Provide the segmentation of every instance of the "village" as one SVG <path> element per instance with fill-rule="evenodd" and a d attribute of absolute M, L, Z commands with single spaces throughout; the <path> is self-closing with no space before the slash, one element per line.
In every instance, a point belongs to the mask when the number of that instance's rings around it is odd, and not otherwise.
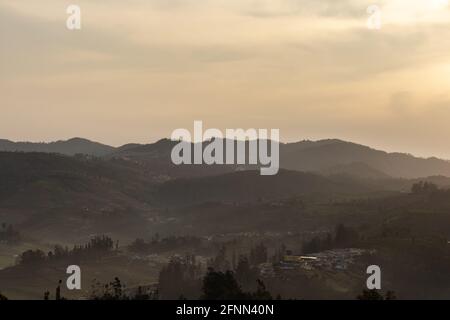
<path fill-rule="evenodd" d="M 309 255 L 294 255 L 291 251 L 287 250 L 282 260 L 277 263 L 263 263 L 259 265 L 260 276 L 269 278 L 278 276 L 287 272 L 322 271 L 332 271 L 336 272 L 348 270 L 353 265 L 357 262 L 358 259 L 364 255 L 370 255 L 374 253 L 374 250 L 369 250 L 353 248 L 345 248 L 339 249 L 328 250 Z"/>

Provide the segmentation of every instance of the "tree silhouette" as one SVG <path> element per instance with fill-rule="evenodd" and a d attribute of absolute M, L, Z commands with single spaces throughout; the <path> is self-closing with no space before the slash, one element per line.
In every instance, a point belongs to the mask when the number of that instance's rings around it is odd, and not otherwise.
<path fill-rule="evenodd" d="M 431 194 L 439 190 L 438 186 L 437 185 L 430 182 L 427 182 L 421 181 L 412 185 L 411 192 L 414 194 Z"/>
<path fill-rule="evenodd" d="M 256 292 L 251 294 L 253 300 L 271 300 L 273 299 L 272 296 L 269 291 L 266 290 L 266 287 L 262 280 L 257 279 L 257 288 Z"/>
<path fill-rule="evenodd" d="M 204 278 L 203 283 L 203 294 L 201 299 L 206 300 L 272 300 L 272 297 L 270 293 L 266 288 L 264 284 L 261 280 L 257 280 L 257 289 L 255 292 L 251 293 L 244 292 L 235 278 L 233 271 L 217 272 L 210 268 Z"/>
<path fill-rule="evenodd" d="M 204 300 L 241 300 L 247 298 L 236 280 L 232 271 L 220 272 L 222 271 L 216 272 L 213 268 L 209 268 L 207 273 L 203 281 L 203 294 L 201 298 Z"/>
<path fill-rule="evenodd" d="M 201 291 L 201 285 L 202 269 L 196 262 L 195 257 L 189 255 L 184 258 L 173 257 L 169 263 L 161 269 L 159 276 L 159 286 L 160 296 L 164 299 L 177 299 L 182 295 L 187 298 L 197 298 Z"/>
<path fill-rule="evenodd" d="M 386 294 L 384 298 L 382 294 L 380 294 L 378 290 L 370 290 L 367 289 L 363 290 L 362 294 L 358 295 L 357 298 L 359 300 L 374 300 L 378 301 L 385 300 L 396 300 L 396 296 L 394 292 L 390 291 L 386 292 Z"/>
<path fill-rule="evenodd" d="M 62 280 L 59 280 L 58 285 L 55 291 L 55 298 L 56 300 L 60 300 L 62 299 L 61 296 L 61 286 Z"/>
<path fill-rule="evenodd" d="M 252 265 L 256 265 L 267 262 L 268 256 L 267 248 L 262 242 L 251 249 L 250 254 L 250 264 Z"/>

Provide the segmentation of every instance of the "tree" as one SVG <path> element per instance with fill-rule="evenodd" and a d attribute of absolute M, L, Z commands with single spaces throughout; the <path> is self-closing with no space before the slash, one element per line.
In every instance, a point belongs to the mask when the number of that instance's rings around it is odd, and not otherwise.
<path fill-rule="evenodd" d="M 56 300 L 60 300 L 62 299 L 61 294 L 61 286 L 62 280 L 59 280 L 58 285 L 55 291 L 55 298 Z"/>
<path fill-rule="evenodd" d="M 94 280 L 91 289 L 90 298 L 93 300 L 128 300 L 128 297 L 123 294 L 123 286 L 119 278 L 115 277 L 113 281 L 105 284 L 103 284 L 98 281 Z"/>
<path fill-rule="evenodd" d="M 227 259 L 227 255 L 226 248 L 225 246 L 222 246 L 219 251 L 217 255 L 213 260 L 211 264 L 211 266 L 214 270 L 218 270 L 223 271 L 229 270 L 230 264 Z"/>
<path fill-rule="evenodd" d="M 0 293 L 0 301 L 4 301 L 8 300 L 7 297 Z"/>
<path fill-rule="evenodd" d="M 94 279 L 92 286 L 91 285 L 90 299 L 95 300 L 153 300 L 158 298 L 158 290 L 144 290 L 144 287 L 139 286 L 134 294 L 125 292 L 125 286 L 118 277 L 115 277 L 114 280 L 108 283 L 102 283 Z"/>
<path fill-rule="evenodd" d="M 19 242 L 21 238 L 20 233 L 11 225 L 5 224 L 7 223 L 3 223 L 1 224 L 0 233 L 0 241 L 4 241 L 8 244 L 14 244 Z"/>
<path fill-rule="evenodd" d="M 208 300 L 273 300 L 272 296 L 266 288 L 262 280 L 257 279 L 257 288 L 255 292 L 244 292 L 235 277 L 233 271 L 217 272 L 213 269 L 209 267 L 208 271 L 203 280 L 203 294 L 201 299 Z"/>
<path fill-rule="evenodd" d="M 378 290 L 370 290 L 364 289 L 366 290 L 363 290 L 362 294 L 358 295 L 357 298 L 359 300 L 374 300 L 378 301 L 385 300 L 396 300 L 396 296 L 394 292 L 392 291 L 388 291 L 385 296 L 384 298 L 382 294 L 380 294 Z"/>
<path fill-rule="evenodd" d="M 158 298 L 158 291 L 152 290 L 154 291 L 149 292 L 145 292 L 141 286 L 139 286 L 135 295 L 130 299 L 135 300 L 157 300 Z"/>
<path fill-rule="evenodd" d="M 380 300 L 384 300 L 382 295 L 376 290 L 369 290 L 365 289 L 367 290 L 363 290 L 362 294 L 358 295 L 357 298 L 359 300 L 375 300 L 379 301 Z"/>
<path fill-rule="evenodd" d="M 438 186 L 436 184 L 429 182 L 420 181 L 420 182 L 413 184 L 412 188 L 411 189 L 412 194 L 430 194 L 435 192 L 439 190 Z"/>
<path fill-rule="evenodd" d="M 138 238 L 132 242 L 128 247 L 131 252 L 142 253 L 146 253 L 148 250 L 150 246 L 144 240 L 140 238 Z"/>
<path fill-rule="evenodd" d="M 313 237 L 310 241 L 306 241 L 303 245 L 303 254 L 310 254 L 332 249 L 334 245 L 334 241 L 332 235 L 328 232 L 325 238 L 323 238 L 319 236 Z"/>
<path fill-rule="evenodd" d="M 122 295 L 123 290 L 122 289 L 122 284 L 119 278 L 117 277 L 115 277 L 113 282 L 111 282 L 111 286 L 113 290 L 114 297 L 116 297 L 118 301 Z"/>
<path fill-rule="evenodd" d="M 273 299 L 272 296 L 269 291 L 266 290 L 265 284 L 261 280 L 257 279 L 257 288 L 256 292 L 251 294 L 253 300 L 271 300 Z"/>
<path fill-rule="evenodd" d="M 197 265 L 194 256 L 188 256 L 184 258 L 173 257 L 168 264 L 161 269 L 159 276 L 159 288 L 160 294 L 163 299 L 176 299 L 182 295 L 188 298 L 197 298 L 201 291 L 201 275 L 202 277 L 201 267 Z"/>
<path fill-rule="evenodd" d="M 209 268 L 207 273 L 203 280 L 203 294 L 201 298 L 205 300 L 241 300 L 249 297 L 244 293 L 236 280 L 232 271 L 220 272 L 222 271 L 216 272 L 213 268 Z"/>
<path fill-rule="evenodd" d="M 235 277 L 239 284 L 242 286 L 247 290 L 251 288 L 254 288 L 254 284 L 256 280 L 256 275 L 257 271 L 256 269 L 251 267 L 249 261 L 247 257 L 243 255 L 242 254 L 239 258 L 236 269 L 235 270 Z"/>
<path fill-rule="evenodd" d="M 39 263 L 45 260 L 46 255 L 42 250 L 36 249 L 38 250 L 28 250 L 22 253 L 19 258 L 19 263 L 25 265 L 27 265 Z"/>
<path fill-rule="evenodd" d="M 385 300 L 397 300 L 397 299 L 396 295 L 394 291 L 387 291 L 386 295 L 385 296 Z"/>
<path fill-rule="evenodd" d="M 286 253 L 286 248 L 285 244 L 282 243 L 281 245 L 272 257 L 272 262 L 276 263 L 282 260 L 283 260 L 284 257 Z"/>
<path fill-rule="evenodd" d="M 335 242 L 335 246 L 337 247 L 341 247 L 352 246 L 356 242 L 359 240 L 359 236 L 356 230 L 352 228 L 344 226 L 343 224 L 339 224 L 336 228 Z"/>
<path fill-rule="evenodd" d="M 262 263 L 267 262 L 268 256 L 267 247 L 262 243 L 260 243 L 253 248 L 251 249 L 250 256 L 250 264 L 254 266 Z"/>

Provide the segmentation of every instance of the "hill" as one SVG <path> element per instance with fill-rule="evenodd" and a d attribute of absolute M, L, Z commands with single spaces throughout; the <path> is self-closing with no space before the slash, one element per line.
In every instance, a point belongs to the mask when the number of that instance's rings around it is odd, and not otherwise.
<path fill-rule="evenodd" d="M 406 153 L 390 153 L 374 149 L 367 146 L 335 139 L 312 141 L 307 140 L 293 143 L 280 143 L 280 167 L 284 169 L 305 172 L 311 171 L 327 175 L 344 174 L 360 178 L 383 179 L 390 177 L 411 179 L 432 176 L 443 176 L 450 177 L 450 161 L 434 158 L 420 158 Z M 170 177 L 185 177 L 208 176 L 233 172 L 237 169 L 258 169 L 254 166 L 237 166 L 233 165 L 223 166 L 208 166 L 204 165 L 188 166 L 176 166 L 172 164 L 170 157 L 171 150 L 177 142 L 166 139 L 162 139 L 154 143 L 146 144 L 129 143 L 117 148 L 80 138 L 74 138 L 66 141 L 59 141 L 48 143 L 12 142 L 8 140 L 0 140 L 0 151 L 40 152 L 70 155 L 82 154 L 110 159 L 123 159 L 137 162 L 151 170 Z"/>
<path fill-rule="evenodd" d="M 117 160 L 109 161 L 42 153 L 16 153 L 0 152 L 0 217 L 0 221 L 16 225 L 28 236 L 49 241 L 53 239 L 76 240 L 84 240 L 88 235 L 103 232 L 114 232 L 125 236 L 145 227 L 143 215 L 148 211 L 147 201 L 151 192 L 152 178 L 132 163 Z M 126 220 L 128 229 L 123 230 L 122 226 Z"/>
<path fill-rule="evenodd" d="M 71 157 L 57 154 L 0 152 L 0 222 L 12 223 L 25 235 L 36 239 L 57 240 L 68 242 L 82 241 L 92 234 L 103 233 L 112 234 L 120 238 L 130 238 L 155 230 L 170 217 L 163 208 L 180 207 L 217 201 L 223 203 L 260 203 L 304 195 L 321 195 L 329 197 L 333 195 L 360 195 L 384 190 L 384 184 L 366 184 L 363 180 L 351 179 L 344 177 L 325 177 L 317 174 L 283 170 L 276 176 L 261 176 L 257 170 L 237 171 L 223 174 L 185 178 L 161 179 L 160 172 L 155 169 L 131 161 L 119 159 L 101 159 L 86 157 Z"/>
<path fill-rule="evenodd" d="M 441 175 L 450 177 L 450 162 L 448 161 L 435 158 L 419 158 L 408 154 L 398 153 L 389 153 L 354 143 L 337 140 L 322 140 L 317 142 L 307 141 L 280 145 L 280 155 L 281 167 L 286 169 L 304 171 L 322 171 L 331 170 L 337 166 L 347 166 L 355 163 L 364 164 L 370 168 L 368 172 L 374 170 L 389 176 L 399 178 L 416 178 Z"/>
<path fill-rule="evenodd" d="M 21 152 L 34 152 L 57 153 L 67 155 L 71 155 L 82 154 L 94 156 L 103 156 L 113 152 L 115 148 L 107 145 L 80 138 L 73 138 L 65 141 L 62 140 L 54 142 L 46 143 L 18 142 L 14 142 L 7 140 L 0 140 L 0 151 Z"/>
<path fill-rule="evenodd" d="M 308 194 L 325 194 L 329 196 L 331 194 L 362 194 L 377 191 L 381 189 L 367 185 L 360 181 L 348 179 L 330 179 L 317 174 L 292 171 L 282 170 L 276 175 L 272 176 L 261 176 L 259 172 L 250 170 L 248 171 L 236 172 L 215 176 L 187 179 L 178 179 L 167 182 L 158 187 L 156 194 L 158 200 L 168 205 L 188 205 L 196 203 L 211 202 L 217 201 L 246 203 L 268 201 L 298 196 Z"/>
<path fill-rule="evenodd" d="M 281 169 L 332 174 L 345 174 L 357 177 L 376 179 L 385 179 L 390 177 L 411 179 L 432 176 L 445 176 L 450 177 L 450 161 L 433 158 L 421 158 L 402 153 L 389 153 L 358 144 L 334 139 L 315 141 L 304 141 L 293 143 L 280 143 L 280 165 Z M 139 145 L 129 145 L 119 149 L 108 156 L 135 160 L 164 170 L 167 175 L 180 176 L 212 175 L 235 171 L 237 166 L 210 166 L 205 169 L 206 166 L 182 166 L 178 167 L 171 165 L 170 154 L 172 148 L 177 142 L 164 139 L 153 144 Z M 245 169 L 256 169 L 246 165 Z"/>

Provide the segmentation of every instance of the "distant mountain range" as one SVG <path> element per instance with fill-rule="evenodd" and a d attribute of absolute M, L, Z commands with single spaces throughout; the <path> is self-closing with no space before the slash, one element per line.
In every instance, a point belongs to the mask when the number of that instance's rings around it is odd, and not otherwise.
<path fill-rule="evenodd" d="M 406 178 L 410 179 L 433 176 L 443 176 L 450 177 L 450 161 L 434 158 L 421 158 L 402 153 L 389 153 L 358 144 L 335 139 L 312 141 L 307 140 L 294 143 L 280 143 L 280 165 L 283 169 L 314 172 L 326 175 L 348 175 L 367 179 Z M 157 168 L 163 174 L 172 175 L 176 177 L 206 175 L 231 172 L 236 170 L 237 166 L 214 166 L 206 168 L 202 166 L 173 166 L 170 161 L 170 151 L 177 142 L 165 139 L 149 144 L 127 144 L 117 148 L 85 139 L 74 138 L 69 140 L 46 143 L 14 142 L 7 140 L 0 140 L 0 151 L 41 152 L 68 155 L 84 154 L 99 157 L 127 159 L 139 162 L 151 168 Z M 247 169 L 254 169 L 254 167 L 247 167 Z"/>
<path fill-rule="evenodd" d="M 0 139 L 0 151 L 21 152 L 33 152 L 56 153 L 67 155 L 85 154 L 95 156 L 103 156 L 115 151 L 116 148 L 89 140 L 80 138 L 72 138 L 72 139 L 47 143 L 17 142 L 13 142 L 8 140 Z"/>
<path fill-rule="evenodd" d="M 433 158 L 421 158 L 415 157 L 409 154 L 399 153 L 389 153 L 373 149 L 369 147 L 349 142 L 335 140 L 323 140 L 315 142 L 311 141 L 304 141 L 296 143 L 284 144 L 280 146 L 280 159 L 282 167 L 292 170 L 329 172 L 334 170 L 336 174 L 339 169 L 344 172 L 358 172 L 362 174 L 361 170 L 363 165 L 367 167 L 365 174 L 375 176 L 377 171 L 380 177 L 386 175 L 399 178 L 415 178 L 442 175 L 450 177 L 450 161 Z"/>

